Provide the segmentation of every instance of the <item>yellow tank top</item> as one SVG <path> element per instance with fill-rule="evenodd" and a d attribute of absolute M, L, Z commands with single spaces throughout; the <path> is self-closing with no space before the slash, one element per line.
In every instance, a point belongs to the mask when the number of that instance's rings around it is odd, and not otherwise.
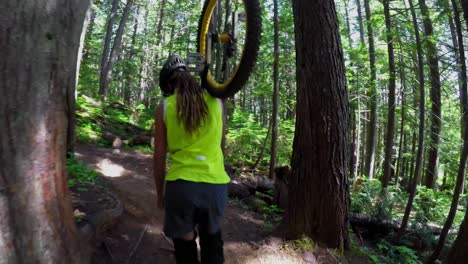
<path fill-rule="evenodd" d="M 221 184 L 228 183 L 230 180 L 224 169 L 224 160 L 221 147 L 222 131 L 223 128 L 221 103 L 218 99 L 211 96 L 205 92 L 204 96 L 208 111 L 206 120 L 201 124 L 200 128 L 191 135 L 185 131 L 182 123 L 177 121 L 176 98 L 176 94 L 166 98 L 164 105 L 164 121 L 166 126 L 168 151 L 170 154 L 170 168 L 166 176 L 166 181 L 185 180 L 195 182 L 202 182 L 216 184 Z"/>

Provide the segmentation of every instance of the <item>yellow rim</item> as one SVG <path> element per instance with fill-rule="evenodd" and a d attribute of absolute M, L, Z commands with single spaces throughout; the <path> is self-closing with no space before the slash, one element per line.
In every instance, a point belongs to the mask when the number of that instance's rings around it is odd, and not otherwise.
<path fill-rule="evenodd" d="M 206 56 L 206 47 L 207 41 L 206 37 L 209 29 L 209 24 L 215 7 L 217 2 L 216 0 L 211 0 L 208 4 L 207 8 L 202 21 L 200 33 L 200 53 Z M 208 71 L 207 76 L 207 81 L 211 87 L 222 90 L 226 88 L 232 81 L 238 70 L 239 69 L 240 61 L 239 61 L 233 74 L 231 74 L 230 78 L 226 81 L 222 83 L 218 83 L 213 77 L 210 70 Z M 246 15 L 245 23 L 246 29 L 246 35 L 245 33 L 246 39 L 248 34 L 247 21 L 247 12 Z M 242 60 L 244 54 L 245 42 L 244 41 L 244 46 L 242 49 L 240 60 Z"/>

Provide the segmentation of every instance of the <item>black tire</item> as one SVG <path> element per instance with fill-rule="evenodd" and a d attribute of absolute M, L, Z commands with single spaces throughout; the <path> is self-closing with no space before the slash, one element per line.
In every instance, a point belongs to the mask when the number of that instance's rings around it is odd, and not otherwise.
<path fill-rule="evenodd" d="M 224 98 L 232 96 L 240 90 L 246 83 L 255 65 L 258 54 L 262 29 L 261 12 L 260 5 L 258 0 L 243 0 L 245 15 L 246 13 L 246 34 L 243 52 L 241 56 L 238 68 L 235 74 L 225 86 L 221 88 L 217 88 L 211 85 L 206 79 L 206 75 L 202 74 L 201 77 L 205 88 L 213 97 Z M 199 23 L 197 38 L 197 48 L 198 52 L 201 52 L 201 37 L 202 24 L 206 19 L 211 20 L 211 18 L 205 18 L 209 4 L 219 0 L 206 0 L 204 4 Z"/>

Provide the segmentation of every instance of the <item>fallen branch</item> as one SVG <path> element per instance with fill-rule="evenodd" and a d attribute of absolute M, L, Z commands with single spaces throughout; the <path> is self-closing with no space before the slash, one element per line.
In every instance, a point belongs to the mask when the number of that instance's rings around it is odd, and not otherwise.
<path fill-rule="evenodd" d="M 146 225 L 141 232 L 139 237 L 137 241 L 129 255 L 126 263 L 129 264 L 132 258 L 132 257 L 138 248 L 147 229 Z"/>

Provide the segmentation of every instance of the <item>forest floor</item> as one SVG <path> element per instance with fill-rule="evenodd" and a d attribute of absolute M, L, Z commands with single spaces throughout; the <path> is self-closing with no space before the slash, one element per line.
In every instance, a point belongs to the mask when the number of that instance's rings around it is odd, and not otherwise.
<path fill-rule="evenodd" d="M 156 191 L 152 174 L 152 156 L 134 151 L 116 150 L 88 145 L 78 145 L 76 151 L 77 158 L 98 171 L 108 184 L 109 188 L 118 196 L 124 206 L 124 212 L 115 225 L 100 238 L 101 246 L 94 254 L 94 263 L 175 263 L 172 243 L 162 232 L 164 213 L 156 207 Z M 282 240 L 270 236 L 265 220 L 258 214 L 241 206 L 238 202 L 231 201 L 226 209 L 223 230 L 224 245 L 226 263 L 339 263 L 338 259 L 326 249 L 317 249 L 313 253 L 288 247 Z M 348 258 L 343 263 L 368 263 L 361 258 Z"/>

